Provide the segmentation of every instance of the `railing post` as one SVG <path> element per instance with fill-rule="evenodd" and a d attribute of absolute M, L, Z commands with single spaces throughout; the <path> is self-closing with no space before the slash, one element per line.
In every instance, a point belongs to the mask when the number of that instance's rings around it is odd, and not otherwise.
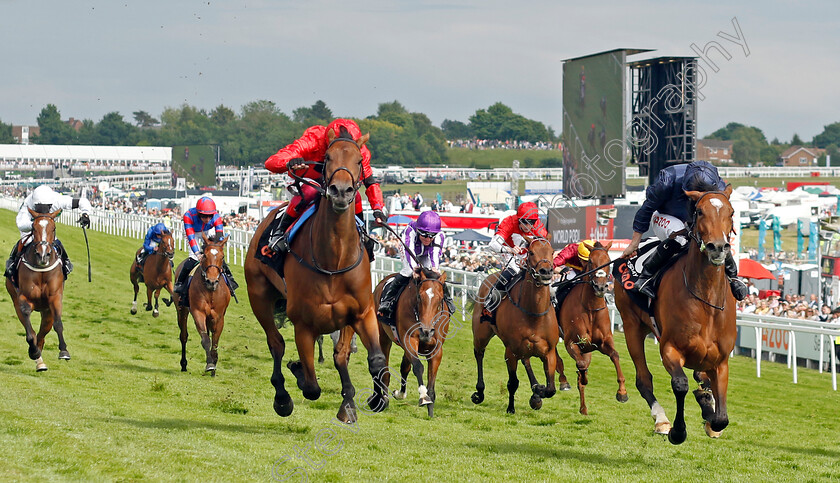
<path fill-rule="evenodd" d="M 795 333 L 792 328 L 789 332 L 790 349 L 788 353 L 793 355 L 789 360 L 791 360 L 793 372 L 793 380 L 794 384 L 798 384 L 798 367 L 796 361 L 796 340 Z"/>
<path fill-rule="evenodd" d="M 756 351 L 756 370 L 757 378 L 761 378 L 761 355 L 762 351 L 761 346 L 761 327 L 755 327 Z"/>

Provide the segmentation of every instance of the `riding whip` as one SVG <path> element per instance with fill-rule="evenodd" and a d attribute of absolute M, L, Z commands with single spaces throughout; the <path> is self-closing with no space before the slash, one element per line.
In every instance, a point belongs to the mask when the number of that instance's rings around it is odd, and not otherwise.
<path fill-rule="evenodd" d="M 90 253 L 88 239 L 86 232 L 86 227 L 82 227 L 86 244 L 88 261 L 88 278 L 89 284 L 92 280 L 91 279 L 91 270 Z"/>

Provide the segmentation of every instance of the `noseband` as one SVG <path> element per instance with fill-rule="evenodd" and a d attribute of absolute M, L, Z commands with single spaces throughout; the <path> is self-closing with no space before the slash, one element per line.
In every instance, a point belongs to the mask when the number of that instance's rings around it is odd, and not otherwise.
<path fill-rule="evenodd" d="M 591 259 L 591 254 L 590 258 L 587 262 L 586 276 L 584 279 L 597 293 L 599 289 L 596 284 L 596 278 L 601 277 L 609 277 L 609 273 L 601 268 L 594 271 L 593 274 L 594 265 Z M 608 252 L 606 248 L 602 247 L 594 247 L 590 249 L 590 252 L 597 251 L 603 251 Z"/>
<path fill-rule="evenodd" d="M 539 266 L 545 262 L 553 269 L 553 260 L 543 258 L 539 260 L 534 264 L 532 266 L 529 262 L 527 265 L 528 272 L 531 276 L 531 282 L 538 287 L 550 284 L 552 282 L 545 283 L 541 282 L 537 270 Z M 544 241 L 548 243 L 546 239 L 541 238 L 534 240 L 533 244 L 539 241 Z M 530 252 L 527 258 L 530 263 Z"/>
<path fill-rule="evenodd" d="M 443 312 L 445 300 L 445 296 L 446 287 L 445 282 L 442 282 L 438 279 L 428 278 L 424 280 L 414 282 L 416 286 L 416 303 L 414 307 L 414 313 L 416 322 L 420 322 L 419 310 L 422 304 L 421 299 L 421 292 L 420 290 L 423 284 L 429 282 L 434 282 L 440 284 L 444 292 L 444 296 L 441 297 L 439 314 Z"/>

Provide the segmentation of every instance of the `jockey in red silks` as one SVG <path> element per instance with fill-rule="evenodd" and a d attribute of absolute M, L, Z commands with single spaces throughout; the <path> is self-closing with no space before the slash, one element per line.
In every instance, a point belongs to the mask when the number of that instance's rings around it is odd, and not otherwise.
<path fill-rule="evenodd" d="M 317 185 L 323 176 L 323 164 L 313 163 L 323 163 L 329 143 L 328 132 L 333 131 L 337 137 L 344 128 L 355 139 L 361 137 L 360 127 L 353 120 L 345 119 L 336 119 L 326 127 L 318 125 L 308 128 L 299 139 L 281 149 L 265 161 L 265 168 L 274 173 L 285 173 L 292 169 L 299 177 L 307 179 Z M 275 251 L 288 251 L 288 245 L 285 233 L 292 224 L 319 195 L 317 188 L 306 183 L 292 183 L 291 177 L 287 187 L 294 196 L 287 207 L 278 227 L 273 231 L 269 241 L 269 248 Z M 360 150 L 362 155 L 362 167 L 361 176 L 366 188 L 365 193 L 373 210 L 374 217 L 378 223 L 383 224 L 387 221 L 383 211 L 384 205 L 383 196 L 378 181 L 374 178 L 372 169 L 370 165 L 371 153 L 367 146 L 363 145 Z M 356 215 L 361 218 L 362 208 L 361 196 L 356 193 Z M 297 190 L 293 188 L 296 184 Z"/>
<path fill-rule="evenodd" d="M 570 243 L 555 255 L 554 262 L 555 272 L 562 275 L 561 280 L 573 279 L 578 273 L 583 271 L 584 264 L 589 261 L 590 249 L 589 247 L 593 247 L 595 242 L 592 240 L 582 240 L 584 241 Z"/>
<path fill-rule="evenodd" d="M 501 291 L 520 270 L 520 266 L 524 261 L 527 251 L 528 242 L 524 236 L 547 238 L 547 231 L 539 216 L 539 212 L 535 203 L 530 202 L 520 204 L 516 214 L 507 217 L 500 222 L 494 235 L 489 244 L 490 248 L 503 254 L 507 254 L 506 267 L 500 274 L 493 288 L 488 295 L 484 302 L 485 309 L 491 312 L 497 308 L 503 297 Z M 513 258 L 515 263 L 510 263 Z"/>

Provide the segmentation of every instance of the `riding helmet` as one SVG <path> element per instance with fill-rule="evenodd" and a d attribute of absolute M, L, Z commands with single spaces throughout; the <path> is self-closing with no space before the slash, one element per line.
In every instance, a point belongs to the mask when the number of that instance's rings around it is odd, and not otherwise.
<path fill-rule="evenodd" d="M 715 191 L 719 189 L 720 177 L 716 167 L 705 161 L 696 161 L 689 164 L 684 174 L 682 186 L 684 191 L 699 191 L 703 192 L 710 191 Z"/>
<path fill-rule="evenodd" d="M 528 219 L 535 220 L 539 219 L 539 212 L 537 207 L 535 203 L 531 202 L 527 202 L 519 205 L 517 212 L 517 217 L 520 219 Z"/>
<path fill-rule="evenodd" d="M 196 205 L 196 209 L 199 214 L 206 215 L 213 215 L 217 213 L 215 202 L 211 198 L 207 197 L 203 197 L 198 200 Z"/>
<path fill-rule="evenodd" d="M 594 241 L 588 239 L 580 242 L 577 249 L 578 258 L 582 261 L 588 261 L 589 259 L 591 249 L 594 245 Z"/>
<path fill-rule="evenodd" d="M 436 234 L 441 231 L 441 220 L 438 214 L 433 211 L 429 210 L 421 213 L 413 224 L 413 227 L 418 230 Z"/>

